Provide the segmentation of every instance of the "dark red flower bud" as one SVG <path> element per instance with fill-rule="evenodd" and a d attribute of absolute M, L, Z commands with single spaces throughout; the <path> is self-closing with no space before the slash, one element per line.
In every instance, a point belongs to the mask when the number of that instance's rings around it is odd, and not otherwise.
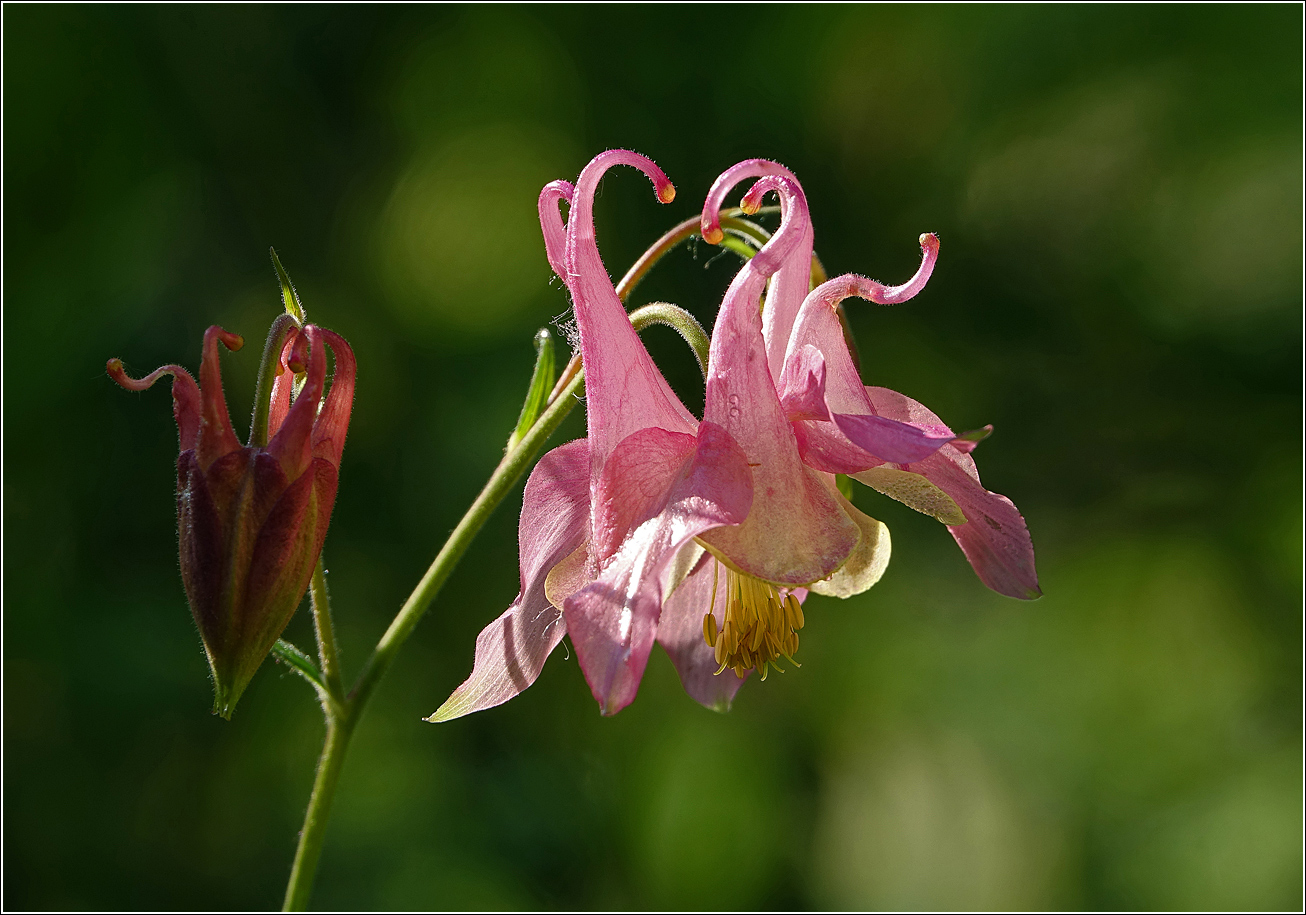
<path fill-rule="evenodd" d="M 181 365 L 165 365 L 139 380 L 128 377 L 119 358 L 108 361 L 107 373 L 125 389 L 143 391 L 165 374 L 173 376 L 174 413 L 180 434 L 177 493 L 180 564 L 186 593 L 209 659 L 215 686 L 215 712 L 226 718 L 302 600 L 324 542 L 336 494 L 338 470 L 352 406 L 357 366 L 350 345 L 339 335 L 310 324 L 300 328 L 288 317 L 273 325 L 264 362 L 275 360 L 275 378 L 270 395 L 260 383 L 260 396 L 269 398 L 261 411 L 257 403 L 250 444 L 242 446 L 232 427 L 221 384 L 218 343 L 237 351 L 244 340 L 215 325 L 205 333 L 199 385 Z M 326 400 L 326 347 L 333 352 L 335 368 Z M 303 387 L 292 399 L 296 369 L 304 372 Z"/>

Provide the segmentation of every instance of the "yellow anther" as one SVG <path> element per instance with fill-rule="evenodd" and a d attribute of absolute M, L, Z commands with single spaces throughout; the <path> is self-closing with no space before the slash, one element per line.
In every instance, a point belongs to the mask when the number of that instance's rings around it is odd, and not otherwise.
<path fill-rule="evenodd" d="M 717 594 L 715 578 L 712 607 L 705 615 L 703 623 L 705 642 L 714 649 L 714 658 L 719 667 L 718 674 L 730 667 L 739 677 L 754 668 L 764 680 L 772 667 L 783 673 L 775 661 L 782 656 L 791 661 L 798 648 L 798 631 L 804 626 L 804 617 L 798 599 L 793 594 L 782 594 L 774 585 L 727 569 L 725 574 L 724 599 L 725 606 L 719 631 L 714 613 Z"/>

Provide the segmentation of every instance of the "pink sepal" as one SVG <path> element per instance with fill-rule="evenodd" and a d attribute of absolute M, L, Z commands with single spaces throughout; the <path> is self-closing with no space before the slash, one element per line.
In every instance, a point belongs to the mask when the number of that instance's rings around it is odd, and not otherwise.
<path fill-rule="evenodd" d="M 705 642 L 703 627 L 704 617 L 712 608 L 715 582 L 718 606 L 716 615 L 723 616 L 726 570 L 710 553 L 704 552 L 695 568 L 664 602 L 657 632 L 657 640 L 670 657 L 688 694 L 706 708 L 726 712 L 747 676 L 739 677 L 731 668 L 716 674 L 720 666 L 715 659 L 714 649 Z"/>
<path fill-rule="evenodd" d="M 923 475 L 955 501 L 967 518 L 967 524 L 949 526 L 950 531 L 977 574 L 986 585 L 999 593 L 1019 599 L 1034 599 L 1042 595 L 1038 583 L 1033 546 L 1025 521 L 1012 502 L 1004 496 L 986 490 L 981 483 L 974 459 L 949 444 L 932 456 L 922 461 L 902 465 L 901 469 Z M 910 398 L 885 388 L 867 387 L 866 392 L 879 413 L 930 431 L 949 430 L 932 411 Z"/>
<path fill-rule="evenodd" d="M 196 451 L 201 469 L 207 469 L 214 461 L 242 447 L 232 427 L 222 387 L 218 345 L 219 341 L 229 350 L 236 351 L 243 346 L 243 337 L 226 331 L 216 324 L 205 330 L 199 381 L 201 401 L 201 421 L 196 443 Z"/>
<path fill-rule="evenodd" d="M 281 463 L 288 480 L 295 480 L 309 465 L 312 459 L 312 436 L 326 378 L 326 359 L 321 330 L 314 325 L 307 325 L 299 331 L 299 335 L 306 338 L 309 344 L 305 383 L 275 435 L 270 438 L 265 451 Z M 292 354 L 289 363 L 294 364 L 296 360 Z M 291 354 L 296 350 L 292 344 Z"/>
<path fill-rule="evenodd" d="M 580 547 L 589 535 L 589 458 L 587 441 L 583 439 L 563 445 L 546 454 L 534 468 L 525 489 L 519 527 L 521 591 L 512 605 L 477 637 L 473 672 L 428 720 L 435 722 L 445 721 L 504 703 L 531 685 L 537 678 L 546 659 L 567 631 L 560 611 L 551 605 L 545 593 L 545 579 L 554 566 Z"/>
<path fill-rule="evenodd" d="M 565 279 L 566 275 L 565 257 L 566 237 L 566 228 L 559 209 L 559 204 L 564 201 L 569 203 L 573 200 L 574 187 L 571 183 L 563 180 L 556 180 L 546 185 L 540 193 L 537 208 L 548 261 L 555 274 Z"/>
<path fill-rule="evenodd" d="M 351 416 L 356 380 L 356 361 L 351 347 L 344 338 L 334 332 L 322 328 L 321 333 L 332 352 L 334 359 L 334 368 L 330 388 L 324 403 L 313 426 L 312 441 L 312 452 L 314 457 L 326 459 L 335 466 L 339 466 Z"/>

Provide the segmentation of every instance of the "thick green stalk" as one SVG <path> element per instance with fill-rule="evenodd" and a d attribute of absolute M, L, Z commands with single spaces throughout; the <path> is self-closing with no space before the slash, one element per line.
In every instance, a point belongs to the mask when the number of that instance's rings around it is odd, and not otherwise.
<path fill-rule="evenodd" d="M 283 904 L 283 911 L 304 911 L 307 907 L 326 832 L 332 802 L 355 719 L 350 715 L 338 718 L 328 712 L 326 716 L 326 737 L 306 815 Z"/>

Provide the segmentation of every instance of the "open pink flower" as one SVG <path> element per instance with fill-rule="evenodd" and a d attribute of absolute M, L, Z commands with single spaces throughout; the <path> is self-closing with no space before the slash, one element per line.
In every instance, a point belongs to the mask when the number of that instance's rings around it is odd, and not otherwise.
<path fill-rule="evenodd" d="M 210 663 L 215 687 L 215 711 L 227 717 L 302 600 L 324 542 L 337 490 L 338 471 L 353 401 L 356 366 L 351 348 L 341 336 L 313 325 L 291 327 L 283 345 L 276 348 L 279 372 L 267 401 L 268 439 L 265 445 L 240 443 L 232 427 L 222 388 L 218 344 L 237 351 L 244 340 L 214 325 L 205 333 L 199 385 L 181 365 L 164 365 L 140 380 L 127 376 L 120 359 L 109 359 L 106 371 L 122 388 L 145 391 L 164 375 L 173 376 L 174 414 L 179 430 L 177 501 L 180 562 L 184 587 Z M 326 402 L 326 346 L 332 350 L 336 367 Z M 291 404 L 295 372 L 306 373 L 303 388 Z M 294 321 L 283 315 L 268 343 L 281 342 L 278 331 Z"/>
<path fill-rule="evenodd" d="M 835 309 L 844 298 L 859 297 L 884 305 L 904 302 L 920 292 L 931 274 L 938 251 L 938 238 L 930 233 L 920 237 L 924 257 L 918 273 L 904 285 L 890 288 L 867 278 L 850 274 L 838 277 L 807 293 L 812 250 L 810 233 L 786 257 L 770 287 L 763 316 L 768 360 L 786 416 L 792 423 L 805 465 L 825 472 L 846 474 L 946 524 L 984 584 L 1005 595 L 1028 600 L 1040 596 L 1031 541 L 1023 518 L 1007 497 L 984 490 L 970 452 L 991 427 L 958 437 L 929 410 L 908 397 L 885 388 L 864 386 L 850 353 Z M 704 239 L 719 240 L 718 212 L 729 188 L 746 178 L 764 176 L 801 198 L 797 182 L 785 167 L 765 160 L 748 160 L 725 172 L 712 187 L 702 217 Z M 746 198 L 756 196 L 756 185 Z"/>
<path fill-rule="evenodd" d="M 445 720 L 502 703 L 530 685 L 565 631 L 571 635 L 583 672 L 604 714 L 614 714 L 633 700 L 655 639 L 667 649 L 689 694 L 710 707 L 725 708 L 750 670 L 762 671 L 796 650 L 806 589 L 845 596 L 867 588 L 884 572 L 890 544 L 883 525 L 859 512 L 838 493 L 833 475 L 806 465 L 769 373 L 758 302 L 767 281 L 811 235 L 806 206 L 792 181 L 781 188 L 787 214 L 773 238 L 736 276 L 721 307 L 711 345 L 704 419 L 697 422 L 671 391 L 635 334 L 599 256 L 594 237 L 591 203 L 598 180 L 612 164 L 629 164 L 648 174 L 664 203 L 675 194 L 664 174 L 649 159 L 624 150 L 596 156 L 573 186 L 557 181 L 541 193 L 540 214 L 549 260 L 572 294 L 586 376 L 589 437 L 556 449 L 541 460 L 527 484 L 520 530 L 522 592 L 511 607 L 479 635 L 473 674 L 430 719 Z M 572 204 L 565 227 L 557 210 L 562 199 Z"/>

